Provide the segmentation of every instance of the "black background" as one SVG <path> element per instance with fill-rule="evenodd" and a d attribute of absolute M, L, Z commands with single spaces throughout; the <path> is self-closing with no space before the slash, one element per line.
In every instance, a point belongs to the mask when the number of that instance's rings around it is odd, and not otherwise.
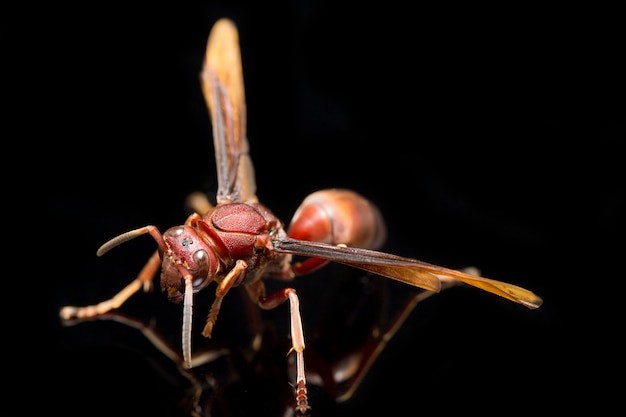
<path fill-rule="evenodd" d="M 184 198 L 193 190 L 215 191 L 211 130 L 198 79 L 209 29 L 218 17 L 231 17 L 239 27 L 248 111 L 248 137 L 255 166 L 259 199 L 286 222 L 306 194 L 325 187 L 349 187 L 362 193 L 381 206 L 390 233 L 384 250 L 454 268 L 477 265 L 485 276 L 527 287 L 545 299 L 541 309 L 530 310 L 472 288 L 450 289 L 420 304 L 385 350 L 354 397 L 346 403 L 312 402 L 315 417 L 369 413 L 429 415 L 451 412 L 504 413 L 605 406 L 612 397 L 604 376 L 621 368 L 617 340 L 621 326 L 611 324 L 621 310 L 615 296 L 621 277 L 624 216 L 624 78 L 622 30 L 611 18 L 611 11 L 529 9 L 525 10 L 431 9 L 397 2 L 375 5 L 298 2 L 222 2 L 166 3 L 143 8 L 111 3 L 62 10 L 55 8 L 39 41 L 42 47 L 36 104 L 47 131 L 42 151 L 51 155 L 42 178 L 47 195 L 46 226 L 54 248 L 38 289 L 47 299 L 43 333 L 37 332 L 34 367 L 23 383 L 24 390 L 53 393 L 53 402 L 23 404 L 41 414 L 52 411 L 66 415 L 186 415 L 178 404 L 186 383 L 157 351 L 132 329 L 105 321 L 61 328 L 57 315 L 61 305 L 84 305 L 106 299 L 132 280 L 156 245 L 148 236 L 129 243 L 98 259 L 94 252 L 107 239 L 132 228 L 154 223 L 162 231 L 185 220 Z M 177 340 L 180 310 L 157 293 L 135 295 L 122 309 L 146 320 L 156 318 L 159 328 Z M 297 283 L 305 321 L 307 310 L 330 311 L 355 295 L 338 292 L 320 276 L 315 284 Z M 281 397 L 270 384 L 251 384 L 237 396 L 259 415 L 270 415 L 268 403 Z M 288 316 L 285 306 L 267 317 Z"/>

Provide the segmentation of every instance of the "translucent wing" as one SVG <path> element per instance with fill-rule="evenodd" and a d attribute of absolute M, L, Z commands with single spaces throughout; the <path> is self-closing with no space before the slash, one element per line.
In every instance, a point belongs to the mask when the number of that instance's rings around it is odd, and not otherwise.
<path fill-rule="evenodd" d="M 542 303 L 542 299 L 530 291 L 514 285 L 431 264 L 414 259 L 401 257 L 387 253 L 363 249 L 329 245 L 321 243 L 290 239 L 277 239 L 272 241 L 276 252 L 289 253 L 302 256 L 322 258 L 365 270 L 421 288 L 433 291 L 439 291 L 441 282 L 452 281 L 459 281 L 500 296 L 533 309 L 538 308 Z"/>
<path fill-rule="evenodd" d="M 238 30 L 230 19 L 220 19 L 214 25 L 209 36 L 201 79 L 203 93 L 209 110 L 212 123 L 218 180 L 217 202 L 228 201 L 256 202 L 256 189 L 253 164 L 248 152 L 248 143 L 246 133 L 246 107 Z"/>

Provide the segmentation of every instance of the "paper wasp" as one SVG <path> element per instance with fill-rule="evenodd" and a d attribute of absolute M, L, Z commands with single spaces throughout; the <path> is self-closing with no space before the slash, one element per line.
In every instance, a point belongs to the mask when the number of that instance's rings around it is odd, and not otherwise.
<path fill-rule="evenodd" d="M 99 257 L 120 244 L 148 233 L 156 242 L 158 247 L 135 279 L 112 298 L 95 305 L 82 307 L 64 306 L 59 314 L 64 321 L 96 318 L 118 308 L 130 297 L 141 289 L 149 289 L 155 276 L 160 270 L 160 288 L 173 303 L 182 303 L 182 355 L 186 368 L 194 367 L 191 344 L 194 313 L 194 294 L 216 282 L 215 297 L 203 327 L 202 336 L 211 337 L 224 299 L 233 288 L 243 286 L 254 303 L 263 309 L 273 309 L 289 300 L 292 350 L 296 357 L 295 407 L 296 413 L 307 414 L 310 408 L 307 392 L 307 375 L 304 361 L 305 341 L 298 296 L 293 288 L 287 287 L 270 293 L 266 292 L 265 280 L 269 278 L 287 282 L 298 276 L 313 272 L 332 261 L 399 281 L 424 290 L 423 297 L 458 283 L 466 283 L 533 309 L 543 304 L 541 298 L 527 290 L 511 284 L 379 251 L 386 237 L 385 225 L 381 213 L 375 205 L 355 191 L 344 189 L 327 189 L 310 194 L 296 211 L 287 228 L 257 197 L 253 165 L 249 154 L 246 130 L 246 105 L 238 33 L 232 21 L 223 18 L 215 23 L 209 37 L 201 77 L 202 88 L 212 123 L 218 182 L 216 203 L 212 204 L 196 193 L 189 198 L 195 210 L 183 225 L 175 226 L 162 233 L 154 226 L 150 225 L 126 232 L 105 243 L 97 252 Z M 362 359 L 361 370 L 366 369 L 380 350 L 376 350 Z M 305 258 L 300 262 L 295 262 L 295 257 Z"/>

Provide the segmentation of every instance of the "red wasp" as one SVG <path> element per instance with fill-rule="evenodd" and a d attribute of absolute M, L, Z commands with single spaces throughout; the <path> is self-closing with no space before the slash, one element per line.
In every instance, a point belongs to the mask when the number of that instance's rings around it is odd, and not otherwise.
<path fill-rule="evenodd" d="M 160 270 L 160 286 L 171 302 L 183 304 L 182 334 L 182 350 L 185 367 L 193 367 L 191 340 L 193 309 L 193 294 L 216 282 L 215 296 L 202 332 L 205 337 L 210 337 L 217 320 L 224 297 L 234 287 L 243 285 L 253 302 L 263 309 L 272 309 L 289 300 L 290 306 L 292 349 L 296 356 L 295 411 L 304 414 L 310 409 L 307 393 L 304 357 L 305 342 L 298 297 L 294 289 L 288 287 L 266 294 L 265 277 L 288 281 L 318 269 L 331 261 L 347 265 L 409 284 L 433 293 L 456 283 L 466 283 L 532 308 L 540 307 L 542 300 L 532 292 L 514 285 L 427 263 L 378 251 L 386 236 L 385 225 L 379 211 L 375 205 L 354 191 L 343 189 L 327 189 L 310 194 L 295 212 L 288 228 L 266 207 L 257 200 L 253 165 L 249 154 L 246 130 L 246 110 L 238 31 L 232 21 L 223 18 L 215 23 L 209 36 L 201 78 L 203 93 L 211 117 L 218 178 L 218 186 L 215 206 L 199 195 L 193 195 L 190 200 L 196 212 L 190 215 L 184 225 L 173 227 L 162 233 L 154 226 L 150 225 L 121 234 L 104 244 L 97 252 L 99 257 L 121 243 L 145 234 L 152 236 L 158 247 L 135 280 L 110 299 L 95 305 L 82 307 L 64 306 L 59 313 L 63 320 L 94 318 L 119 307 L 132 295 L 142 288 L 149 289 L 156 274 Z M 302 262 L 294 262 L 294 256 L 305 258 Z"/>

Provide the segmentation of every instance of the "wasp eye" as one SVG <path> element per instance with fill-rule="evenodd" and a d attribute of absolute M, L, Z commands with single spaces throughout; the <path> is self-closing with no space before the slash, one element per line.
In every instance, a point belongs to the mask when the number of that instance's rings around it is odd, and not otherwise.
<path fill-rule="evenodd" d="M 174 237 L 180 236 L 183 232 L 184 231 L 184 227 L 182 226 L 178 227 L 177 227 L 169 229 L 166 233 Z"/>
<path fill-rule="evenodd" d="M 207 252 L 204 250 L 198 250 L 198 251 L 194 253 L 194 261 L 200 265 L 204 264 L 205 265 L 209 262 L 209 258 Z"/>
<path fill-rule="evenodd" d="M 193 257 L 196 267 L 196 275 L 200 281 L 201 282 L 194 282 L 194 286 L 200 285 L 206 279 L 208 275 L 208 271 L 210 270 L 210 258 L 208 254 L 205 250 L 199 250 L 194 253 Z"/>

